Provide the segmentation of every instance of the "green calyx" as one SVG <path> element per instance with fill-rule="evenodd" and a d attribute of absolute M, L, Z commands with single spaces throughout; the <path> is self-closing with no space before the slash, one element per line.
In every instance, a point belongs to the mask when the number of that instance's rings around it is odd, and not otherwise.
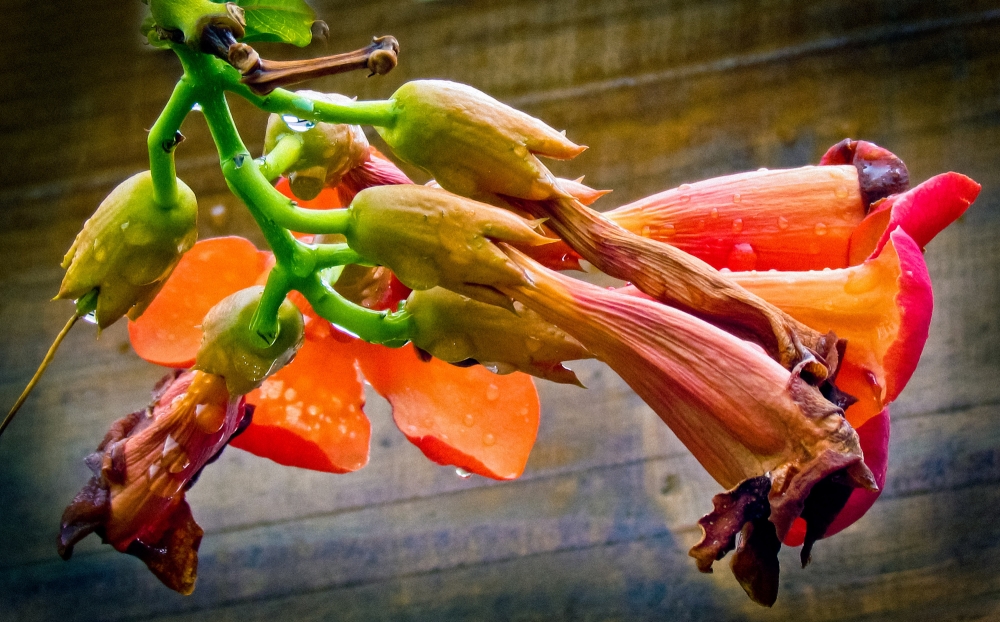
<path fill-rule="evenodd" d="M 272 343 L 253 333 L 250 328 L 253 317 L 261 301 L 264 291 L 263 286 L 255 286 L 235 293 L 224 299 L 209 311 L 203 322 L 204 336 L 196 358 L 196 369 L 224 377 L 231 396 L 243 395 L 258 387 L 266 378 L 291 361 L 303 341 L 304 325 L 302 316 L 294 304 L 286 299 L 280 304 L 277 315 L 277 332 Z"/>
<path fill-rule="evenodd" d="M 67 270 L 56 299 L 78 299 L 98 290 L 95 313 L 98 326 L 105 328 L 127 313 L 133 318 L 138 317 L 152 301 L 182 256 L 196 242 L 197 200 L 190 188 L 178 179 L 177 203 L 163 208 L 155 202 L 152 177 L 148 170 L 126 180 L 113 190 L 88 220 L 65 256 L 62 265 Z"/>

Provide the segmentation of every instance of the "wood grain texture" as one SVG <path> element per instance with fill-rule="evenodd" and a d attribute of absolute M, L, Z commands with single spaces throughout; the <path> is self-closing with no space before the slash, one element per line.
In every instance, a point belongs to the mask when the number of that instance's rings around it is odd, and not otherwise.
<path fill-rule="evenodd" d="M 601 210 L 691 180 L 748 169 L 805 165 L 846 135 L 876 141 L 905 158 L 916 181 L 949 169 L 967 173 L 984 185 L 975 208 L 933 242 L 926 255 L 935 288 L 935 316 L 920 368 L 894 407 L 890 467 L 885 494 L 868 515 L 842 534 L 818 544 L 810 568 L 797 568 L 795 551 L 782 551 L 782 594 L 771 612 L 750 605 L 723 562 L 714 575 L 699 575 L 686 553 L 718 487 L 639 399 L 607 369 L 593 363 L 579 366 L 588 391 L 542 383 L 543 417 L 538 442 L 522 480 L 505 484 L 456 478 L 453 470 L 432 465 L 393 428 L 386 404 L 372 395 L 367 409 L 373 423 L 372 464 L 353 475 L 331 476 L 284 468 L 230 448 L 188 496 L 205 533 L 198 589 L 187 599 L 165 590 L 138 562 L 87 539 L 69 564 L 55 557 L 54 535 L 62 509 L 88 476 L 81 460 L 96 445 L 111 420 L 144 404 L 160 371 L 140 361 L 129 349 L 122 325 L 110 328 L 97 341 L 89 327 L 77 327 L 0 446 L 0 619 L 33 620 L 824 620 L 1000 620 L 1000 370 L 1000 16 L 1000 1 L 756 0 L 558 0 L 314 1 L 331 28 L 330 42 L 300 51 L 266 47 L 272 57 L 359 48 L 374 34 L 394 34 L 403 44 L 399 67 L 386 77 L 339 76 L 308 86 L 368 98 L 385 97 L 408 78 L 447 78 L 469 83 L 546 120 L 591 149 L 555 170 L 616 191 L 596 204 Z M 12 403 L 71 309 L 50 301 L 63 274 L 57 265 L 84 219 L 119 180 L 146 167 L 145 135 L 180 71 L 172 56 L 142 47 L 135 32 L 144 10 L 142 3 L 81 0 L 69 11 L 57 3 L 9 0 L 0 27 L 3 81 L 0 103 L 0 403 Z M 243 208 L 227 192 L 204 124 L 193 114 L 182 129 L 188 138 L 178 153 L 178 173 L 199 195 L 202 237 L 238 232 L 261 242 Z M 233 101 L 235 115 L 252 150 L 259 151 L 265 115 Z"/>

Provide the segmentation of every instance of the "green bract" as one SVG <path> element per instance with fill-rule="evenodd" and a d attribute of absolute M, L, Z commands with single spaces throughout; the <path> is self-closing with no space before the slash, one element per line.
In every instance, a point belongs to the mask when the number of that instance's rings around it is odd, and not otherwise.
<path fill-rule="evenodd" d="M 561 365 L 563 361 L 591 358 L 591 354 L 576 340 L 529 309 L 517 304 L 514 311 L 476 301 L 442 288 L 434 288 L 429 290 L 411 292 L 404 309 L 411 314 L 412 330 L 411 334 L 414 345 L 447 362 L 460 362 L 472 359 L 500 373 L 519 371 L 557 382 L 579 384 L 575 374 Z"/>
<path fill-rule="evenodd" d="M 315 20 L 315 14 L 304 0 L 235 0 L 235 3 L 245 10 L 246 26 L 245 42 L 262 41 L 289 43 L 301 47 L 308 45 L 312 40 L 312 25 Z"/>
<path fill-rule="evenodd" d="M 231 396 L 243 395 L 258 387 L 266 378 L 291 361 L 302 343 L 304 326 L 302 315 L 292 302 L 285 298 L 278 310 L 278 330 L 275 340 L 270 344 L 250 331 L 251 320 L 260 302 L 264 289 L 261 285 L 236 292 L 216 304 L 206 315 L 202 325 L 204 335 L 196 359 L 196 369 L 224 377 Z"/>
<path fill-rule="evenodd" d="M 385 127 L 375 127 L 398 157 L 429 172 L 444 189 L 484 201 L 497 194 L 533 200 L 544 200 L 563 193 L 550 173 L 537 159 L 536 155 L 558 159 L 571 159 L 585 149 L 537 119 L 508 106 L 469 86 L 447 81 L 423 80 L 406 83 L 391 97 L 396 113 L 393 121 Z"/>
<path fill-rule="evenodd" d="M 526 245 L 546 244 L 552 241 L 533 231 L 534 223 L 508 211 L 455 195 L 443 190 L 416 185 L 391 185 L 368 188 L 357 194 L 351 205 L 347 236 L 350 247 L 366 258 L 390 268 L 402 282 L 412 289 L 427 289 L 438 286 L 465 293 L 470 286 L 516 285 L 522 282 L 522 274 L 493 242 L 500 241 Z"/>
<path fill-rule="evenodd" d="M 151 173 L 146 171 L 129 178 L 113 190 L 86 223 L 64 258 L 61 266 L 67 270 L 56 299 L 77 299 L 97 288 L 96 320 L 102 328 L 111 325 L 127 312 L 134 318 L 139 316 L 153 299 L 181 257 L 196 241 L 197 200 L 189 187 L 178 179 L 178 203 L 165 209 L 155 203 Z"/>
<path fill-rule="evenodd" d="M 287 169 L 291 191 L 299 199 L 310 200 L 316 197 L 324 187 L 336 187 L 345 173 L 363 162 L 369 151 L 369 144 L 361 127 L 356 125 L 304 122 L 292 116 L 273 114 L 269 119 L 265 136 L 264 153 L 270 153 L 282 138 L 290 135 L 299 137 L 302 141 L 302 149 L 298 160 Z M 310 91 L 300 91 L 295 94 L 315 100 L 337 103 L 351 102 L 350 98 L 334 94 L 327 94 Z"/>

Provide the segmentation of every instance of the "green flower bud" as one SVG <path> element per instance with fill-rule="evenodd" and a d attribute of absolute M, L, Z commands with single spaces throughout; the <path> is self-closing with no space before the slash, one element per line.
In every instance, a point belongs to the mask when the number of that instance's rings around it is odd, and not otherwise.
<path fill-rule="evenodd" d="M 78 299 L 96 288 L 98 292 L 96 315 L 97 324 L 103 328 L 112 324 L 126 313 L 133 319 L 137 318 L 153 300 L 181 257 L 196 241 L 197 200 L 191 189 L 178 179 L 178 202 L 167 209 L 156 204 L 151 173 L 146 171 L 129 178 L 113 190 L 88 220 L 65 256 L 61 266 L 67 270 L 56 299 Z"/>
<path fill-rule="evenodd" d="M 442 360 L 455 363 L 472 359 L 500 373 L 520 371 L 552 381 L 571 384 L 580 384 L 574 372 L 562 366 L 563 361 L 593 358 L 587 349 L 576 340 L 532 311 L 516 303 L 514 311 L 476 301 L 442 288 L 435 288 L 425 291 L 414 291 L 407 300 L 405 309 L 412 317 L 411 339 L 415 345 Z"/>
<path fill-rule="evenodd" d="M 405 285 L 412 289 L 428 289 L 437 285 L 465 293 L 469 286 L 515 285 L 523 283 L 522 273 L 493 242 L 497 241 L 531 245 L 545 244 L 553 241 L 534 232 L 535 223 L 507 211 L 455 195 L 443 190 L 416 185 L 393 185 L 367 188 L 356 196 L 350 207 L 350 218 L 346 237 L 351 248 L 370 260 L 390 268 Z"/>
<path fill-rule="evenodd" d="M 152 17 L 158 27 L 169 33 L 179 33 L 175 38 L 195 48 L 200 47 L 202 32 L 207 26 L 214 26 L 229 29 L 237 40 L 245 35 L 245 26 L 244 9 L 233 3 L 218 4 L 209 0 L 150 0 L 149 4 Z"/>
<path fill-rule="evenodd" d="M 585 150 L 541 121 L 506 105 L 471 87 L 453 82 L 429 80 L 409 82 L 400 87 L 392 97 L 397 113 L 395 121 L 389 126 L 375 128 L 398 157 L 429 172 L 443 188 L 464 196 L 487 200 L 494 195 L 504 195 L 530 200 L 541 200 L 565 195 L 553 177 L 535 155 L 558 159 L 570 159 Z"/>
<path fill-rule="evenodd" d="M 369 144 L 361 126 L 341 124 L 301 122 L 293 117 L 274 114 L 269 117 L 265 138 L 264 153 L 270 153 L 282 137 L 291 134 L 298 134 L 304 142 L 299 160 L 288 169 L 290 188 L 295 196 L 303 200 L 312 200 L 327 186 L 336 187 L 345 173 L 364 162 L 369 152 Z M 299 91 L 297 95 L 333 103 L 352 102 L 349 98 L 336 94 L 327 94 L 310 91 Z"/>
<path fill-rule="evenodd" d="M 269 376 L 291 361 L 303 341 L 304 325 L 302 315 L 294 304 L 286 299 L 280 305 L 278 313 L 278 331 L 275 341 L 269 344 L 261 337 L 250 332 L 251 321 L 261 299 L 264 290 L 263 286 L 255 286 L 237 292 L 220 301 L 206 314 L 202 326 L 204 333 L 201 345 L 196 357 L 196 369 L 224 377 L 231 396 L 243 395 L 255 389 Z"/>

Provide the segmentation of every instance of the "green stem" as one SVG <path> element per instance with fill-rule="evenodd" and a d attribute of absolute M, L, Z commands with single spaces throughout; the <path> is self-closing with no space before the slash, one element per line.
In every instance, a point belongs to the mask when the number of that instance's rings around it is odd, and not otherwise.
<path fill-rule="evenodd" d="M 179 129 L 195 102 L 193 85 L 189 79 L 182 78 L 176 86 L 168 102 L 150 131 L 147 139 L 150 167 L 156 203 L 162 207 L 171 207 L 177 203 L 178 195 L 173 149 L 177 146 Z"/>
<path fill-rule="evenodd" d="M 260 172 L 270 183 L 287 172 L 296 162 L 301 155 L 304 144 L 303 139 L 297 134 L 285 134 L 279 139 L 274 148 L 259 161 Z"/>
<path fill-rule="evenodd" d="M 320 244 L 313 248 L 317 269 L 321 269 L 350 264 L 355 264 L 368 265 L 369 262 L 346 244 Z"/>
<path fill-rule="evenodd" d="M 273 344 L 277 337 L 278 327 L 278 312 L 281 305 L 292 288 L 290 276 L 281 264 L 274 266 L 269 274 L 261 300 L 251 320 L 250 327 L 251 333 L 263 339 L 268 345 Z"/>
<path fill-rule="evenodd" d="M 410 315 L 405 311 L 394 313 L 370 310 L 351 303 L 334 290 L 317 275 L 313 275 L 303 286 L 297 288 L 307 299 L 315 311 L 320 315 L 365 341 L 392 347 L 400 347 L 409 341 L 412 328 Z"/>
<path fill-rule="evenodd" d="M 320 122 L 389 127 L 394 124 L 397 114 L 395 104 L 392 100 L 329 102 L 290 92 L 279 88 L 267 95 L 260 96 L 238 81 L 238 72 L 231 76 L 226 76 L 224 88 L 242 97 L 260 109 L 273 113 L 294 115 L 299 118 Z"/>

